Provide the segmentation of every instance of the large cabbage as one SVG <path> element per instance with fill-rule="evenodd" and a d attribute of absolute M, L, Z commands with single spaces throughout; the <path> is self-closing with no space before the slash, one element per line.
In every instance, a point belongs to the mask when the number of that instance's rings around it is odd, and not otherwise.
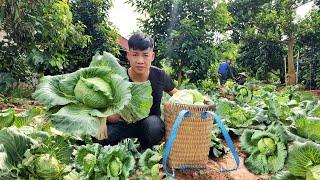
<path fill-rule="evenodd" d="M 244 131 L 240 138 L 240 146 L 245 152 L 249 154 L 249 157 L 245 160 L 245 164 L 248 169 L 252 172 L 256 174 L 266 174 L 271 172 L 274 173 L 280 170 L 284 167 L 285 160 L 287 156 L 287 146 L 286 148 L 287 141 L 287 137 L 284 131 L 282 126 L 278 124 L 272 124 L 266 131 L 247 129 Z"/>
<path fill-rule="evenodd" d="M 94 56 L 90 66 L 69 74 L 53 76 L 45 76 L 38 87 L 33 96 L 35 100 L 46 105 L 49 109 L 50 117 L 54 126 L 58 129 L 67 133 L 70 133 L 79 137 L 86 134 L 100 138 L 99 129 L 101 133 L 105 129 L 106 117 L 115 113 L 120 113 L 123 119 L 130 123 L 135 122 L 148 116 L 152 104 L 151 85 L 149 81 L 139 83 L 129 82 L 126 70 L 120 66 L 115 57 L 109 53 L 104 52 L 103 55 L 98 55 Z"/>

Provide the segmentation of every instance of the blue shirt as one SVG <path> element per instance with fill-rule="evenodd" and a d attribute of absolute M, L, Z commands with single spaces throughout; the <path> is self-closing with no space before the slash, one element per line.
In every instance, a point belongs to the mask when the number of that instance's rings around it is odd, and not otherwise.
<path fill-rule="evenodd" d="M 218 71 L 222 76 L 227 76 L 229 74 L 230 68 L 229 64 L 227 62 L 223 62 L 225 63 L 220 64 Z"/>

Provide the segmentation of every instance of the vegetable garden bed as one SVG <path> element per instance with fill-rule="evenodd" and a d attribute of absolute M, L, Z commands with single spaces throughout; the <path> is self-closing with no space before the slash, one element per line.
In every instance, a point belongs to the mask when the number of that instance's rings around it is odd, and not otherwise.
<path fill-rule="evenodd" d="M 92 137 L 102 137 L 101 132 L 105 133 L 105 117 L 118 112 L 128 122 L 135 122 L 147 116 L 152 103 L 151 87 L 149 82 L 139 83 L 130 83 L 125 71 L 111 54 L 105 53 L 101 55 L 95 55 L 90 66 L 69 74 L 44 77 L 33 95 L 37 103 L 29 100 L 7 98 L 0 96 L 0 178 L 15 179 L 19 178 L 52 179 L 107 179 L 111 178 L 134 179 L 162 179 L 164 174 L 161 168 L 161 162 L 164 145 L 156 146 L 143 152 L 138 152 L 139 145 L 134 139 L 127 139 L 114 146 L 103 146 L 93 142 Z M 213 124 L 211 131 L 210 155 L 214 160 L 209 160 L 205 170 L 188 170 L 175 172 L 177 179 L 306 179 L 319 179 L 320 175 L 320 100 L 309 93 L 297 91 L 296 87 L 289 86 L 278 91 L 275 86 L 262 84 L 258 86 L 250 84 L 239 85 L 228 82 L 208 99 L 215 104 L 215 113 L 221 116 L 223 122 L 231 134 L 241 161 L 240 169 L 235 171 L 220 173 L 220 168 L 232 168 L 236 165 L 223 140 L 217 124 Z M 195 101 L 192 94 L 188 100 Z M 201 99 L 205 101 L 201 94 L 197 93 Z M 185 98 L 179 98 L 175 101 L 179 101 Z"/>

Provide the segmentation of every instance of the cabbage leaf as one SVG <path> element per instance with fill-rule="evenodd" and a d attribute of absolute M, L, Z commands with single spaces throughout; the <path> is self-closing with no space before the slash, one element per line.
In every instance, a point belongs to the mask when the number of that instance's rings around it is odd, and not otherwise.
<path fill-rule="evenodd" d="M 150 82 L 137 83 L 129 82 L 126 70 L 120 66 L 115 57 L 109 53 L 104 52 L 103 55 L 95 55 L 89 67 L 80 69 L 72 73 L 54 76 L 46 76 L 42 79 L 33 96 L 37 102 L 42 103 L 48 107 L 49 118 L 55 128 L 64 132 L 69 133 L 80 138 L 84 135 L 90 135 L 100 139 L 101 138 L 102 126 L 106 124 L 106 117 L 115 113 L 120 113 L 125 122 L 132 123 L 142 119 L 148 116 L 152 105 L 152 90 Z"/>

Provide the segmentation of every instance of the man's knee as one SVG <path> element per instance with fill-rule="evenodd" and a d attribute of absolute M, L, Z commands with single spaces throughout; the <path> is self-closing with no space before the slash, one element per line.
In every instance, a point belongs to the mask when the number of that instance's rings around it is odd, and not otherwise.
<path fill-rule="evenodd" d="M 150 116 L 143 120 L 142 125 L 141 123 L 143 130 L 144 130 L 148 131 L 146 132 L 148 133 L 164 133 L 164 123 L 160 118 L 160 117 L 153 115 L 151 116 Z"/>
<path fill-rule="evenodd" d="M 142 139 L 141 145 L 146 147 L 147 148 L 148 148 L 154 145 L 158 144 L 163 137 L 165 132 L 165 128 L 164 123 L 158 116 L 156 116 L 153 115 L 148 117 L 141 122 L 141 126 L 142 130 L 141 135 L 141 141 Z"/>

